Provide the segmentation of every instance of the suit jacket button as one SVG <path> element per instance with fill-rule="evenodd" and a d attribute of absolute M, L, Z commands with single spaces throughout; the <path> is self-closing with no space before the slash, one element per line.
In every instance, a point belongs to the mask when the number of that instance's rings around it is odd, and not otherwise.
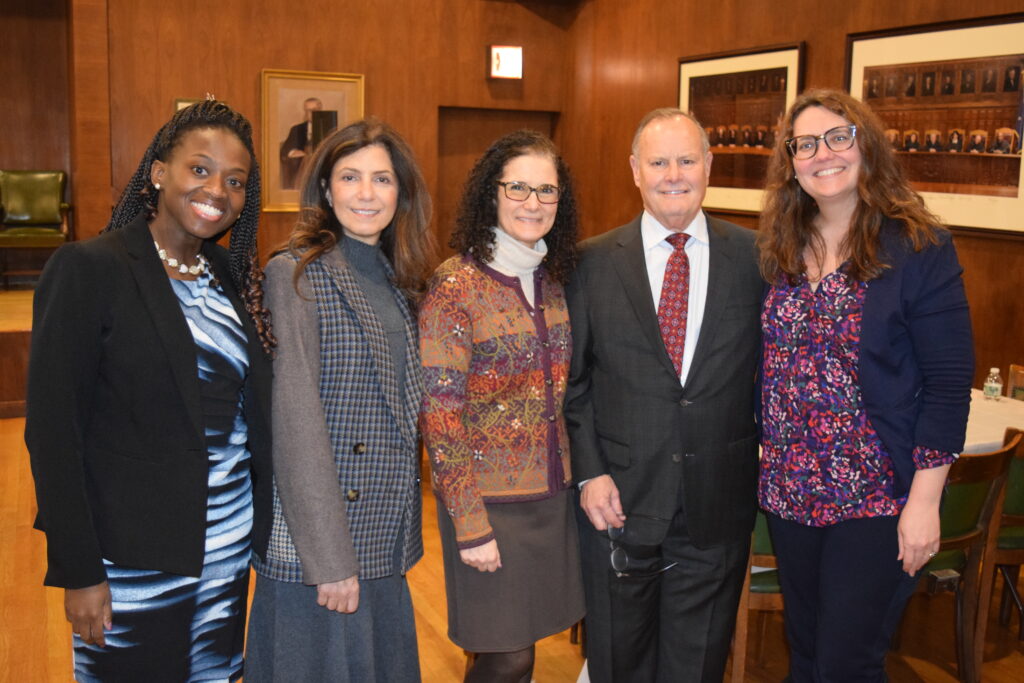
<path fill-rule="evenodd" d="M 692 401 L 690 401 L 686 399 L 682 399 L 679 401 L 679 405 L 683 407 L 686 407 L 692 404 Z"/>
<path fill-rule="evenodd" d="M 352 452 L 357 455 L 365 454 L 366 450 L 366 446 L 364 442 L 360 442 L 355 444 L 352 448 Z"/>
<path fill-rule="evenodd" d="M 359 500 L 360 496 L 360 491 L 353 489 L 349 489 L 346 493 L 347 500 L 351 502 L 355 502 Z"/>
<path fill-rule="evenodd" d="M 682 459 L 681 455 L 678 453 L 673 453 L 671 456 L 672 461 L 675 463 L 680 463 Z"/>

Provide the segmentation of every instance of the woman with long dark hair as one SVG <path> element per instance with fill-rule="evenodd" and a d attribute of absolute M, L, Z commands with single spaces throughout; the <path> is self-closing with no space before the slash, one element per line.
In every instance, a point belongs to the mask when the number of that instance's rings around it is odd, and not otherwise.
<path fill-rule="evenodd" d="M 103 235 L 63 247 L 48 261 L 35 295 L 26 431 L 39 509 L 36 526 L 47 534 L 48 566 L 45 584 L 65 588 L 65 610 L 74 632 L 75 679 L 79 681 L 235 680 L 240 677 L 251 546 L 262 553 L 270 532 L 271 479 L 269 405 L 270 355 L 274 342 L 262 294 L 256 244 L 261 189 L 249 121 L 223 103 L 207 99 L 178 112 L 157 133 L 122 196 Z M 230 248 L 226 251 L 215 242 L 230 229 Z"/>
<path fill-rule="evenodd" d="M 577 535 L 570 494 L 569 446 L 562 408 L 572 347 L 564 288 L 576 260 L 577 215 L 571 177 L 554 144 L 542 134 L 523 130 L 499 138 L 477 162 L 468 178 L 450 245 L 460 253 L 437 268 L 421 312 L 420 329 L 424 376 L 423 431 L 432 468 L 444 558 L 450 639 L 476 656 L 465 680 L 492 683 L 529 681 L 534 665 L 534 642 L 573 625 L 584 614 Z"/>
<path fill-rule="evenodd" d="M 286 249 L 268 262 L 266 286 L 278 336 L 273 398 L 275 498 L 273 532 L 269 548 L 254 561 L 257 577 L 249 634 L 245 681 L 407 682 L 420 680 L 413 609 L 405 574 L 422 555 L 417 418 L 422 386 L 415 317 L 434 250 L 429 226 L 430 199 L 410 148 L 395 130 L 381 121 L 369 119 L 352 123 L 327 137 L 313 154 L 300 192 L 301 212 Z"/>
<path fill-rule="evenodd" d="M 840 91 L 818 90 L 801 94 L 786 114 L 770 162 L 765 206 L 758 235 L 762 273 L 770 285 L 762 311 L 763 353 L 760 379 L 762 442 L 759 500 L 766 513 L 779 564 L 792 681 L 885 680 L 884 663 L 889 640 L 923 567 L 939 548 L 939 503 L 949 466 L 963 446 L 973 372 L 973 348 L 967 302 L 952 238 L 910 186 L 875 114 L 863 103 Z"/>

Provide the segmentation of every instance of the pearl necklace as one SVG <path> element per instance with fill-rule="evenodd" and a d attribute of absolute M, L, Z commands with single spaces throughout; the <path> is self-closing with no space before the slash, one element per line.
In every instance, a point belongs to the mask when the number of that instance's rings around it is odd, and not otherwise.
<path fill-rule="evenodd" d="M 158 243 L 154 241 L 155 246 L 159 257 L 166 265 L 182 274 L 189 274 L 195 276 L 201 275 L 207 271 L 208 267 L 208 260 L 200 253 L 196 254 L 196 264 L 191 267 L 179 262 L 176 258 L 168 257 L 166 250 L 160 247 Z"/>

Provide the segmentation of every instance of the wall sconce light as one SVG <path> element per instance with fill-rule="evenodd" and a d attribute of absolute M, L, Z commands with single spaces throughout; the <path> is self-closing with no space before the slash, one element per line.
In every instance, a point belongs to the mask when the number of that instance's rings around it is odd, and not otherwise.
<path fill-rule="evenodd" d="M 489 77 L 496 79 L 523 79 L 523 47 L 517 46 L 490 45 L 490 58 Z"/>

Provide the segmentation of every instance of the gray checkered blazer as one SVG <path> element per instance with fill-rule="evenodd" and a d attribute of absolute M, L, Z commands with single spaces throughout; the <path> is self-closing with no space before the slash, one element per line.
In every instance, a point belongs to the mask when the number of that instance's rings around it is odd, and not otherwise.
<path fill-rule="evenodd" d="M 307 264 L 304 274 L 313 290 L 319 326 L 320 358 L 320 398 L 337 467 L 338 481 L 346 500 L 349 530 L 355 550 L 360 580 L 378 578 L 392 574 L 392 551 L 400 528 L 405 529 L 400 571 L 404 574 L 422 555 L 417 416 L 423 390 L 415 319 L 402 294 L 395 294 L 406 323 L 405 384 L 399 387 L 385 332 L 359 284 L 343 260 L 324 256 Z M 275 486 L 273 530 L 266 558 L 254 558 L 257 571 L 270 578 L 294 582 L 303 581 L 302 567 L 286 523 L 278 494 Z"/>

